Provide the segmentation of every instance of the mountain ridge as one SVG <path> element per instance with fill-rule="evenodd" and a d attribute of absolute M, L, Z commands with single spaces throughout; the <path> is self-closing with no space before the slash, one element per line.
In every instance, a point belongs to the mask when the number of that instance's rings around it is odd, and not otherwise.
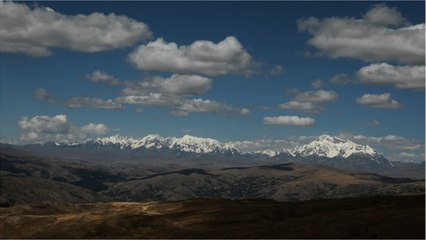
<path fill-rule="evenodd" d="M 99 146 L 117 145 L 121 150 L 130 149 L 138 149 L 142 148 L 149 149 L 155 149 L 178 150 L 183 152 L 204 153 L 220 153 L 243 154 L 261 154 L 273 157 L 282 154 L 292 155 L 293 157 L 300 156 L 304 157 L 309 156 L 314 156 L 331 158 L 338 157 L 347 158 L 354 154 L 362 154 L 371 156 L 380 155 L 377 151 L 367 145 L 358 144 L 350 140 L 340 138 L 328 135 L 322 135 L 310 143 L 297 146 L 293 148 L 287 148 L 283 147 L 282 151 L 277 151 L 269 149 L 254 151 L 242 151 L 230 143 L 223 143 L 215 139 L 199 137 L 189 135 L 185 135 L 181 138 L 175 137 L 163 137 L 157 134 L 150 134 L 143 137 L 133 137 L 121 136 L 117 134 L 109 137 L 99 137 L 95 139 L 80 143 L 72 142 L 71 143 L 53 142 L 54 146 L 67 146 L 72 147 L 87 144 L 91 144 Z"/>

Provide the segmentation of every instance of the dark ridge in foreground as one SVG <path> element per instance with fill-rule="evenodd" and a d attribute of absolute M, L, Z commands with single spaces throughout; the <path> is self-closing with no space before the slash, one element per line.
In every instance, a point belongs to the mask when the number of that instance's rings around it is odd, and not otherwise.
<path fill-rule="evenodd" d="M 384 196 L 305 201 L 301 202 L 278 202 L 270 200 L 241 200 L 197 199 L 162 203 L 156 202 L 122 202 L 79 204 L 42 202 L 5 208 L 0 208 L 0 238 L 7 238 L 338 238 L 362 238 L 425 239 L 425 195 L 416 196 Z"/>

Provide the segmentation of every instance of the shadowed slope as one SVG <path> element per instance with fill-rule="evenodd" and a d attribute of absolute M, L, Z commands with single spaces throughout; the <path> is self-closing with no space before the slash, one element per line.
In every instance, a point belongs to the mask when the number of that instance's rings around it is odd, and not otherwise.
<path fill-rule="evenodd" d="M 309 201 L 294 203 L 286 203 L 267 200 L 215 200 L 201 199 L 163 203 L 152 202 L 130 203 L 121 202 L 73 205 L 69 204 L 37 203 L 0 209 L 0 230 L 2 238 L 424 238 L 425 229 L 424 200 L 424 196 L 406 196 L 400 197 L 392 196 Z"/>

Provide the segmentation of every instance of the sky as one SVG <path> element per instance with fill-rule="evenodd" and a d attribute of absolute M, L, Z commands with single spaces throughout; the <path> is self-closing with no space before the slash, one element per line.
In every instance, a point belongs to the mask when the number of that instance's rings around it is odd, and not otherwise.
<path fill-rule="evenodd" d="M 0 2 L 0 141 L 21 144 L 51 141 L 84 141 L 91 138 L 113 135 L 141 137 L 153 133 L 165 136 L 181 136 L 187 134 L 230 142 L 245 150 L 280 149 L 297 144 L 305 143 L 322 134 L 335 135 L 375 147 L 391 160 L 410 161 L 424 161 L 425 123 L 425 6 L 423 1 L 399 2 L 132 2 Z"/>

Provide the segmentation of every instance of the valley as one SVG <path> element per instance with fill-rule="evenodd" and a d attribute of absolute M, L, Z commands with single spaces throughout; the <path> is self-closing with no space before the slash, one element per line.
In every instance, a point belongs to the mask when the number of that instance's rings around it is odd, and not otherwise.
<path fill-rule="evenodd" d="M 0 208 L 0 238 L 7 238 L 161 238 L 262 238 L 323 238 L 402 239 L 424 239 L 424 205 L 425 197 L 421 196 L 392 196 L 349 198 L 328 200 L 315 200 L 291 203 L 266 200 L 253 200 L 195 199 L 182 201 L 162 202 L 120 202 L 80 204 L 41 202 L 7 208 Z"/>

